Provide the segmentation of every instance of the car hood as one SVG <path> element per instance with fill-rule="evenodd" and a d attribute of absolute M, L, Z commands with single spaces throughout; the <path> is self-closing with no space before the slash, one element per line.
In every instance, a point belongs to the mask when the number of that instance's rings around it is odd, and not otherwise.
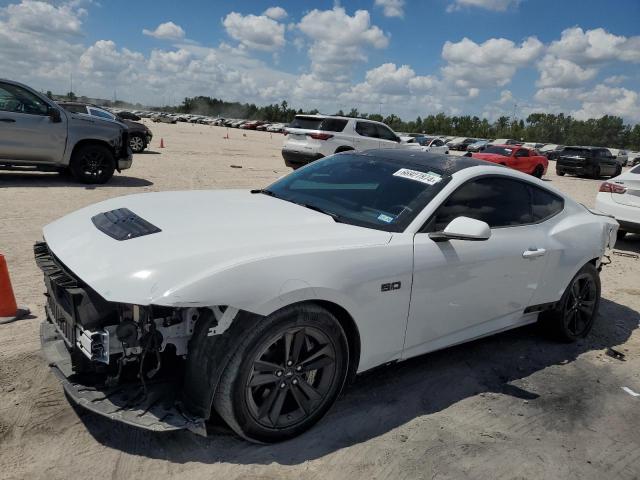
<path fill-rule="evenodd" d="M 242 190 L 201 191 L 148 193 L 115 198 L 80 209 L 44 227 L 44 237 L 51 251 L 66 267 L 108 301 L 143 304 L 166 304 L 167 292 L 216 273 L 255 261 L 278 256 L 385 244 L 392 238 L 390 233 L 336 222 L 329 216 L 286 201 Z M 125 240 L 116 240 L 97 228 L 91 219 L 99 213 L 126 208 L 159 229 L 159 232 Z"/>

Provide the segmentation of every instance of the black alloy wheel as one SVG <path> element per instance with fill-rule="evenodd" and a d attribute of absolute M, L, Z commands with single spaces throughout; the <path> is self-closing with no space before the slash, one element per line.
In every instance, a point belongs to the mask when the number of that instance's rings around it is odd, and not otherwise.
<path fill-rule="evenodd" d="M 574 342 L 579 339 L 587 336 L 592 329 L 597 318 L 600 301 L 601 287 L 598 271 L 593 264 L 588 263 L 574 276 L 559 302 L 553 310 L 543 312 L 540 316 L 540 322 L 552 335 L 564 342 Z"/>
<path fill-rule="evenodd" d="M 564 315 L 563 322 L 568 333 L 573 337 L 577 338 L 584 337 L 591 329 L 595 317 L 594 313 L 598 299 L 596 285 L 590 274 L 585 272 L 575 277 L 569 291 L 564 309 Z"/>
<path fill-rule="evenodd" d="M 84 183 L 94 183 L 99 184 L 104 183 L 112 177 L 115 169 L 115 163 L 111 151 L 102 145 L 86 145 L 81 147 L 73 154 L 70 165 L 70 168 L 75 178 Z"/>
<path fill-rule="evenodd" d="M 234 431 L 248 440 L 267 443 L 285 440 L 301 434 L 320 420 L 336 400 L 345 382 L 349 361 L 349 349 L 345 333 L 337 319 L 328 311 L 316 305 L 305 304 L 285 308 L 259 321 L 251 328 L 227 364 L 214 397 L 214 406 L 217 412 Z"/>
<path fill-rule="evenodd" d="M 315 411 L 329 392 L 336 373 L 336 350 L 329 338 L 321 331 L 312 327 L 303 327 L 296 329 L 289 329 L 275 338 L 270 340 L 270 344 L 260 353 L 253 363 L 252 371 L 246 382 L 246 402 L 250 412 L 255 421 L 268 428 L 277 428 L 288 427 L 303 420 Z"/>

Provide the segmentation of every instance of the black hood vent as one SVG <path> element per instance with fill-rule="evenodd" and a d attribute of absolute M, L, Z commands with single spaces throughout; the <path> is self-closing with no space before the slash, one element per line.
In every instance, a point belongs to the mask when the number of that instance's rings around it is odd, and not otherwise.
<path fill-rule="evenodd" d="M 101 213 L 92 217 L 92 221 L 98 229 L 107 235 L 119 241 L 127 240 L 155 233 L 161 232 L 161 229 L 143 219 L 128 209 L 123 208 Z"/>

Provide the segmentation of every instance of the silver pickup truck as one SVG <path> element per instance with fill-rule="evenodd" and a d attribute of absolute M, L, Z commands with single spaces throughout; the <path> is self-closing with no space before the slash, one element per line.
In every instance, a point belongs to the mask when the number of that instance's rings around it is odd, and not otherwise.
<path fill-rule="evenodd" d="M 119 171 L 132 167 L 132 153 L 129 146 L 128 129 L 126 125 L 119 122 L 110 121 L 66 111 L 50 99 L 25 85 L 13 81 L 0 79 L 0 169 L 27 169 L 45 171 L 69 172 L 79 181 L 85 183 L 105 183 L 112 177 L 115 170 Z"/>

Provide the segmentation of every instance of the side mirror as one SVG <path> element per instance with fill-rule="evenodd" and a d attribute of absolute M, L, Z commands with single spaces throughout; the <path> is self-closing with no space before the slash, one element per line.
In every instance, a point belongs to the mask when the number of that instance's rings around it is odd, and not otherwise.
<path fill-rule="evenodd" d="M 442 242 L 452 240 L 484 241 L 489 239 L 491 235 L 491 230 L 488 223 L 467 217 L 461 216 L 452 220 L 442 232 L 434 232 L 429 234 L 429 238 L 436 242 Z"/>
<path fill-rule="evenodd" d="M 53 123 L 60 123 L 61 121 L 61 115 L 60 111 L 56 108 L 52 107 L 48 107 L 48 115 Z"/>

